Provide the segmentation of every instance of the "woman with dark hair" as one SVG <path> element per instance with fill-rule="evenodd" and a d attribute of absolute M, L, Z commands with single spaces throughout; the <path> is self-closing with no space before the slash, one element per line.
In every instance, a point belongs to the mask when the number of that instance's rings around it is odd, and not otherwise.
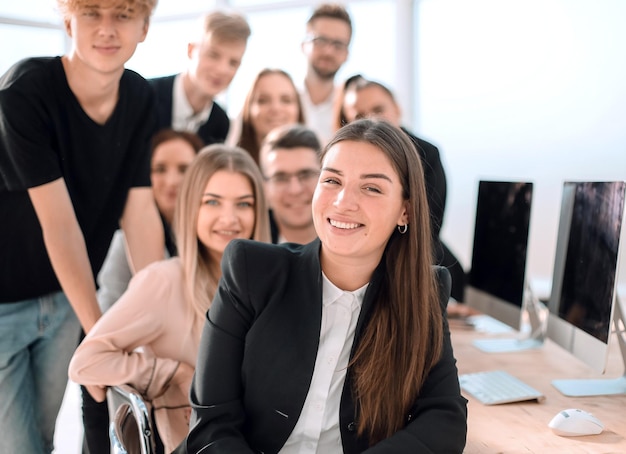
<path fill-rule="evenodd" d="M 390 89 L 381 83 L 356 75 L 348 79 L 345 84 L 338 115 L 342 122 L 348 123 L 361 118 L 375 118 L 385 120 L 402 129 L 409 137 L 415 146 L 421 158 L 424 171 L 426 188 L 431 219 L 431 229 L 434 240 L 435 263 L 447 267 L 452 275 L 452 286 L 451 295 L 457 302 L 463 302 L 466 283 L 465 271 L 455 255 L 441 239 L 440 234 L 443 224 L 447 193 L 447 185 L 446 176 L 439 150 L 436 146 L 414 134 L 401 124 L 402 113 L 394 95 Z"/>
<path fill-rule="evenodd" d="M 421 159 L 403 131 L 383 121 L 360 120 L 341 128 L 323 151 L 321 172 L 313 200 L 313 216 L 318 239 L 306 245 L 271 245 L 235 240 L 225 249 L 222 278 L 206 320 L 190 395 L 193 412 L 189 435 L 176 452 L 199 453 L 364 453 L 462 453 L 466 437 L 467 402 L 461 395 L 445 312 L 451 278 L 445 268 L 432 266 L 430 223 Z"/>
<path fill-rule="evenodd" d="M 201 138 L 194 133 L 167 128 L 161 130 L 154 135 L 151 142 L 152 155 L 151 160 L 151 185 L 156 204 L 164 227 L 165 237 L 164 258 L 177 255 L 176 248 L 171 228 L 178 191 L 187 168 L 204 145 Z M 103 312 L 107 310 L 125 291 L 132 276 L 131 268 L 127 258 L 124 235 L 119 229 L 114 235 L 109 251 L 98 277 L 98 301 Z"/>

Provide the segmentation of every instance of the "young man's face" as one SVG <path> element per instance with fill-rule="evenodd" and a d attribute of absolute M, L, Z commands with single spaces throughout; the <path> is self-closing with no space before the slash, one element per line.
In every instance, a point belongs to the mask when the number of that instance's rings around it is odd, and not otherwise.
<path fill-rule="evenodd" d="M 73 42 L 73 54 L 79 58 L 84 64 L 96 71 L 106 73 L 120 71 L 135 52 L 137 45 L 145 40 L 148 30 L 149 22 L 146 16 L 123 6 L 115 6 L 108 2 L 106 6 L 102 6 L 95 0 L 91 6 L 83 7 L 72 13 L 65 21 L 66 30 Z"/>
<path fill-rule="evenodd" d="M 188 53 L 189 61 L 188 74 L 196 89 L 209 98 L 213 98 L 228 87 L 236 73 L 241 63 L 246 47 L 246 40 L 225 41 L 217 39 L 211 34 L 206 34 L 200 43 L 188 43 Z"/>
<path fill-rule="evenodd" d="M 347 23 L 341 20 L 332 18 L 316 18 L 307 28 L 307 37 L 302 46 L 303 51 L 307 59 L 309 67 L 317 76 L 323 79 L 333 79 L 335 75 L 342 65 L 347 60 L 348 54 L 348 47 L 351 37 L 351 30 Z"/>
<path fill-rule="evenodd" d="M 294 229 L 310 228 L 313 224 L 311 204 L 320 169 L 320 165 L 317 153 L 312 149 L 305 147 L 289 149 L 276 149 L 261 154 L 261 167 L 267 180 L 265 185 L 267 201 L 273 212 L 274 218 L 279 226 Z"/>

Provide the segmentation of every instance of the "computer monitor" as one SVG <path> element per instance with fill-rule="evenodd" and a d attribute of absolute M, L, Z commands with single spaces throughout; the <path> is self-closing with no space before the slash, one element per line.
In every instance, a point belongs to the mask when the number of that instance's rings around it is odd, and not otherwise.
<path fill-rule="evenodd" d="M 597 371 L 604 372 L 606 365 L 613 318 L 615 314 L 615 326 L 619 325 L 622 313 L 616 303 L 617 271 L 625 198 L 626 182 L 564 182 L 554 269 L 552 291 L 549 304 L 547 335 L 552 340 Z M 578 396 L 626 393 L 626 376 L 613 380 L 609 379 L 591 380 L 554 380 L 553 385 L 565 395 Z M 620 344 L 625 342 L 620 335 Z"/>
<path fill-rule="evenodd" d="M 540 346 L 543 340 L 542 324 L 537 313 L 536 303 L 526 282 L 525 275 L 533 189 L 533 182 L 493 181 L 479 180 L 471 268 L 468 274 L 468 286 L 466 290 L 466 303 L 480 312 L 496 319 L 517 330 L 522 328 L 523 313 L 527 311 L 531 325 L 529 337 L 510 339 L 482 339 L 475 342 L 475 346 L 487 352 L 521 350 Z"/>

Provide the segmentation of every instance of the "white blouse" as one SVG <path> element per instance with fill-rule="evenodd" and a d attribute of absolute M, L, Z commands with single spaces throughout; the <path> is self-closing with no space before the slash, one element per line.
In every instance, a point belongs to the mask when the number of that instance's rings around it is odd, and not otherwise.
<path fill-rule="evenodd" d="M 207 122 L 212 110 L 213 102 L 208 103 L 201 111 L 195 114 L 186 96 L 183 85 L 182 73 L 175 76 L 173 87 L 172 118 L 172 128 L 176 130 L 190 131 L 197 133 L 200 127 Z"/>
<path fill-rule="evenodd" d="M 352 292 L 343 291 L 333 284 L 323 274 L 323 302 L 321 327 L 319 345 L 311 384 L 302 411 L 293 430 L 279 454 L 296 454 L 333 453 L 342 452 L 341 436 L 339 426 L 339 407 L 352 345 L 364 295 L 368 284 Z"/>

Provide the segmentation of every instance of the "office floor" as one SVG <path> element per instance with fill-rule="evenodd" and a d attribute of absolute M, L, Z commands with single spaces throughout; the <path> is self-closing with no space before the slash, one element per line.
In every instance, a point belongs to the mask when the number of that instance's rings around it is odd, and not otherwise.
<path fill-rule="evenodd" d="M 81 452 L 83 429 L 82 425 L 80 405 L 81 405 L 80 389 L 78 385 L 70 381 L 66 390 L 63 403 L 59 414 L 57 420 L 55 435 L 55 449 L 52 454 L 80 454 Z"/>

